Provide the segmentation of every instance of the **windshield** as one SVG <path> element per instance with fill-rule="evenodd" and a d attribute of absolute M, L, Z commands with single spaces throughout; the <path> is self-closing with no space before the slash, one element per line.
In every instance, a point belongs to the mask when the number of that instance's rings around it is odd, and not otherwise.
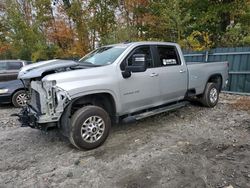
<path fill-rule="evenodd" d="M 79 60 L 79 63 L 94 65 L 99 66 L 111 64 L 124 52 L 127 47 L 128 46 L 108 46 L 106 47 L 102 47 L 88 54 Z"/>

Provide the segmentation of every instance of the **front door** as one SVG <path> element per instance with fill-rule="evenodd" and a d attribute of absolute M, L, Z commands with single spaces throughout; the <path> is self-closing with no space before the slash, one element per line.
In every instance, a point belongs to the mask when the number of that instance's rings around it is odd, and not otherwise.
<path fill-rule="evenodd" d="M 125 66 L 131 64 L 132 60 L 132 56 L 136 54 L 145 54 L 145 60 L 147 64 L 147 70 L 144 72 L 131 73 L 131 76 L 128 78 L 124 78 L 122 77 L 119 83 L 120 91 L 120 97 L 122 109 L 123 114 L 130 113 L 147 108 L 152 107 L 157 99 L 158 95 L 159 86 L 158 73 L 156 69 L 154 69 L 154 62 L 152 56 L 151 47 L 148 45 L 144 46 L 140 46 L 135 48 L 122 63 L 121 70 L 124 70 Z"/>

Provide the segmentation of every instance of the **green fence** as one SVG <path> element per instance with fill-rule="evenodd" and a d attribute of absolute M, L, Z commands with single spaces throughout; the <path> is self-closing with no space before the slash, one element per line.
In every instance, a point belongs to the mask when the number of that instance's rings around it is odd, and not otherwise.
<path fill-rule="evenodd" d="M 210 51 L 196 52 L 185 51 L 184 54 L 185 60 L 188 62 L 211 62 L 228 61 L 229 63 L 229 81 L 228 88 L 226 88 L 226 91 L 233 93 L 237 93 L 250 94 L 250 47 L 239 47 L 235 48 L 221 48 L 211 49 Z"/>

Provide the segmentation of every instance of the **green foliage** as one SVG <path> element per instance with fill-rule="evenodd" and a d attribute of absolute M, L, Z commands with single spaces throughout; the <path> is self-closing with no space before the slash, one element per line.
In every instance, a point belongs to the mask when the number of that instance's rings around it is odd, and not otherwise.
<path fill-rule="evenodd" d="M 137 30 L 131 26 L 125 27 L 120 26 L 120 27 L 115 28 L 113 32 L 107 33 L 106 37 L 103 39 L 105 42 L 105 44 L 111 44 L 123 42 L 128 41 L 138 41 L 138 38 L 136 37 L 137 33 Z"/>
<path fill-rule="evenodd" d="M 190 36 L 187 37 L 187 39 L 182 40 L 179 42 L 182 46 L 186 46 L 186 50 L 187 49 L 198 51 L 201 51 L 209 49 L 213 44 L 208 33 L 205 32 L 193 31 Z"/>
<path fill-rule="evenodd" d="M 89 20 L 90 29 L 93 30 L 99 34 L 100 38 L 100 45 L 108 43 L 109 37 L 110 32 L 114 31 L 115 23 L 115 9 L 118 5 L 116 0 L 90 0 L 89 5 L 90 12 L 92 15 Z"/>
<path fill-rule="evenodd" d="M 241 45 L 235 38 L 237 34 L 240 34 L 245 36 L 250 34 L 248 32 L 243 31 L 240 33 L 238 33 L 237 24 L 244 25 L 248 25 L 250 22 L 242 22 L 244 17 L 249 17 L 249 9 L 250 5 L 248 0 L 224 0 L 220 1 L 214 0 L 202 0 L 204 1 L 196 0 L 191 0 L 189 1 L 184 1 L 183 5 L 189 10 L 191 17 L 188 23 L 189 27 L 186 28 L 186 35 L 190 35 L 194 31 L 206 32 L 210 34 L 212 41 L 213 39 L 214 46 L 227 46 L 226 39 L 230 36 L 235 36 L 232 42 L 230 42 L 230 46 Z"/>
<path fill-rule="evenodd" d="M 243 46 L 250 45 L 250 4 L 249 0 L 159 0 L 152 1 L 148 0 L 89 0 L 85 1 L 75 0 L 4 0 L 0 2 L 0 58 L 17 58 L 35 61 L 54 58 L 80 57 L 98 45 L 102 45 L 127 41 L 131 41 L 152 40 L 178 42 L 184 48 L 198 50 L 202 50 L 214 47 L 223 46 Z"/>

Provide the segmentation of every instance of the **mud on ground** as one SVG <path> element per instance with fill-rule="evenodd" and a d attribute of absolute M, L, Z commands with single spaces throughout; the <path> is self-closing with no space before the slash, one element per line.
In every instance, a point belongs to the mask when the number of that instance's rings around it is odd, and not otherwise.
<path fill-rule="evenodd" d="M 109 187 L 121 187 L 136 188 L 159 187 L 181 188 L 194 187 L 200 188 L 205 187 L 239 187 L 243 188 L 250 187 L 250 106 L 245 105 L 250 102 L 250 97 L 243 97 L 223 94 L 217 107 L 211 109 L 201 107 L 197 105 L 191 105 L 175 111 L 148 118 L 133 124 L 123 125 L 117 125 L 113 127 L 109 137 L 103 146 L 91 151 L 77 151 L 56 129 L 47 133 L 29 128 L 21 128 L 15 117 L 9 115 L 19 111 L 9 106 L 0 106 L 0 187 Z"/>

